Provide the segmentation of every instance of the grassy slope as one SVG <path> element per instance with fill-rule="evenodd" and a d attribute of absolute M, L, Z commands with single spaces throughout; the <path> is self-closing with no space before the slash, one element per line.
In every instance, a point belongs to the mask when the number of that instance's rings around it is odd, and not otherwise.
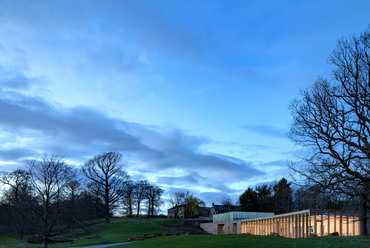
<path fill-rule="evenodd" d="M 329 237 L 305 239 L 290 239 L 278 237 L 239 235 L 198 235 L 194 236 L 171 236 L 149 239 L 122 246 L 120 247 L 129 248 L 134 248 L 138 247 L 147 248 L 157 247 L 170 248 L 186 248 L 190 247 L 203 248 L 233 247 L 274 248 L 282 247 L 287 248 L 293 247 L 298 248 L 324 248 L 345 247 L 370 248 L 370 236 L 364 237 Z M 138 235 L 164 233 L 170 231 L 160 224 L 178 224 L 179 220 L 159 219 L 141 219 L 112 219 L 112 223 L 108 225 L 104 224 L 102 220 L 96 220 L 85 224 L 84 229 L 78 228 L 70 230 L 62 236 L 57 238 L 72 239 L 77 241 L 73 244 L 50 244 L 50 248 L 59 247 L 82 246 L 110 243 L 123 242 L 127 239 Z M 0 248 L 33 248 L 40 247 L 40 245 L 32 245 L 28 244 L 24 241 L 18 241 L 16 237 L 4 236 L 0 236 Z M 95 238 L 87 240 L 86 236 L 94 236 Z M 58 228 L 62 230 L 63 226 Z"/>
<path fill-rule="evenodd" d="M 81 228 L 75 228 L 55 238 L 72 239 L 76 240 L 73 245 L 69 243 L 61 244 L 51 244 L 48 246 L 52 248 L 55 247 L 82 246 L 112 243 L 125 242 L 127 238 L 132 238 L 137 235 L 153 234 L 169 232 L 168 228 L 161 226 L 161 224 L 169 223 L 174 224 L 179 223 L 179 220 L 157 219 L 146 219 L 142 218 L 138 219 L 126 219 L 115 218 L 111 220 L 111 224 L 104 224 L 103 220 L 94 221 L 86 224 L 83 231 Z M 20 241 L 15 238 L 17 237 L 5 236 L 0 236 L 0 248 L 8 248 L 12 247 L 21 248 L 29 248 L 40 247 L 40 245 L 33 245 L 29 244 L 25 241 Z M 87 239 L 88 235 L 96 237 L 92 239 Z M 58 229 L 62 229 L 62 227 L 58 227 Z"/>
<path fill-rule="evenodd" d="M 195 248 L 235 248 L 239 247 L 252 248 L 330 248 L 356 248 L 370 248 L 370 237 L 331 237 L 302 239 L 292 239 L 279 237 L 263 236 L 241 235 L 198 235 L 196 236 L 176 236 L 156 238 L 133 243 L 128 245 L 118 246 L 116 247 L 129 248 L 153 248 L 157 247 L 166 248 Z"/>

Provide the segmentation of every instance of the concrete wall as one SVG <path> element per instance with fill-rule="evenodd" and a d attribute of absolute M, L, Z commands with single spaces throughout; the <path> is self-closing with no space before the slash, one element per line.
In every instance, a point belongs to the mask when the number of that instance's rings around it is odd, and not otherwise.
<path fill-rule="evenodd" d="M 241 221 L 231 221 L 233 222 L 229 222 L 209 223 L 201 223 L 200 226 L 203 230 L 211 234 L 241 234 Z"/>
<path fill-rule="evenodd" d="M 201 223 L 200 226 L 202 229 L 208 233 L 213 234 L 217 234 L 217 223 Z"/>

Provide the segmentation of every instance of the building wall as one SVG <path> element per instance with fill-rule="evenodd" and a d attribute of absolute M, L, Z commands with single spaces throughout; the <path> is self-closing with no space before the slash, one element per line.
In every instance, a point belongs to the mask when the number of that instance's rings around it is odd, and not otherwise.
<path fill-rule="evenodd" d="M 211 234 L 241 234 L 241 221 L 233 221 L 232 222 L 228 222 L 208 223 L 201 223 L 200 226 L 203 230 Z"/>
<path fill-rule="evenodd" d="M 167 216 L 169 218 L 177 218 L 177 217 L 181 219 L 182 219 L 186 216 L 184 216 L 185 211 L 185 207 L 183 206 L 176 206 L 178 207 L 174 207 L 170 209 L 168 209 Z"/>
<path fill-rule="evenodd" d="M 295 212 L 279 215 L 252 219 L 248 219 L 240 221 L 231 221 L 207 223 L 203 223 L 200 225 L 202 229 L 211 234 L 239 234 L 246 233 L 256 235 L 277 235 L 292 238 L 305 238 L 311 236 L 326 236 L 331 234 L 337 232 L 339 236 L 350 236 L 361 235 L 359 214 L 322 210 L 304 210 L 302 211 Z"/>
<path fill-rule="evenodd" d="M 257 235 L 270 235 L 273 233 L 277 235 L 292 238 L 303 238 L 311 236 L 325 236 L 336 233 L 340 236 L 351 236 L 360 235 L 360 220 L 358 214 L 345 213 L 341 212 L 331 212 L 323 210 L 310 211 L 309 209 L 304 211 L 296 212 L 276 216 L 269 218 L 261 218 L 242 221 L 241 230 L 242 233 L 247 233 Z"/>

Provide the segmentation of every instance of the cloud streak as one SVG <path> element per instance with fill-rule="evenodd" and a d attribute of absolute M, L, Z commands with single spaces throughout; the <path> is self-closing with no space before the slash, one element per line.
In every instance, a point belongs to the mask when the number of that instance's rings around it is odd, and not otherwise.
<path fill-rule="evenodd" d="M 2 144 L 0 148 L 0 161 L 21 163 L 22 160 L 33 157 L 45 152 L 60 154 L 70 160 L 82 163 L 95 154 L 110 151 L 122 152 L 125 157 L 126 169 L 135 173 L 144 172 L 151 176 L 147 178 L 170 189 L 179 186 L 204 192 L 236 192 L 227 185 L 233 182 L 249 180 L 255 177 L 264 175 L 265 173 L 254 168 L 252 164 L 237 158 L 214 153 L 201 152 L 199 147 L 211 141 L 203 137 L 193 136 L 180 129 L 173 128 L 169 129 L 141 124 L 107 116 L 103 113 L 88 107 L 80 106 L 67 108 L 51 103 L 39 96 L 28 96 L 19 89 L 28 89 L 37 81 L 29 80 L 24 73 L 18 70 L 19 83 L 17 87 L 8 87 L 13 81 L 13 77 L 2 77 L 2 87 L 0 95 L 0 127 Z"/>
<path fill-rule="evenodd" d="M 283 129 L 278 128 L 268 125 L 244 125 L 240 127 L 243 129 L 249 131 L 266 136 L 268 136 L 280 138 L 287 138 L 286 131 Z"/>

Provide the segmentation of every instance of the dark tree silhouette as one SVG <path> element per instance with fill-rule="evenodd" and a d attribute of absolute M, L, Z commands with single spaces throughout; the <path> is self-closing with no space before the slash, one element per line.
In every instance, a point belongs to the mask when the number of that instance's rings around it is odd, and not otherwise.
<path fill-rule="evenodd" d="M 63 196 L 63 191 L 68 183 L 71 181 L 74 175 L 72 174 L 73 170 L 70 166 L 66 164 L 63 158 L 57 155 L 49 155 L 45 154 L 40 160 L 36 160 L 28 161 L 28 172 L 30 176 L 30 184 L 31 184 L 38 201 L 40 208 L 35 209 L 40 219 L 40 231 L 42 242 L 42 248 L 48 248 L 49 237 L 51 236 L 53 226 L 56 224 L 60 208 L 58 208 Z"/>
<path fill-rule="evenodd" d="M 32 196 L 32 190 L 30 186 L 30 176 L 28 172 L 22 169 L 18 169 L 12 172 L 0 172 L 0 183 L 9 188 L 3 191 L 3 195 L 5 203 L 9 208 L 6 214 L 3 218 L 3 220 L 8 219 L 8 224 L 17 234 L 20 240 L 25 234 L 30 231 L 34 220 L 34 217 L 31 210 L 34 204 L 34 200 Z"/>
<path fill-rule="evenodd" d="M 146 195 L 148 210 L 147 217 L 154 217 L 155 211 L 156 213 L 156 208 L 157 208 L 162 204 L 161 200 L 161 196 L 164 191 L 164 190 L 158 187 L 159 186 L 148 185 L 146 193 Z"/>
<path fill-rule="evenodd" d="M 333 81 L 322 78 L 317 79 L 313 86 L 301 92 L 301 98 L 292 102 L 290 107 L 294 121 L 291 127 L 290 136 L 292 140 L 308 149 L 312 152 L 299 163 L 292 163 L 291 168 L 305 179 L 318 185 L 324 190 L 337 194 L 345 194 L 351 197 L 360 197 L 362 212 L 362 233 L 368 233 L 367 226 L 370 203 L 370 27 L 358 37 L 354 36 L 348 39 L 340 39 L 328 61 L 335 67 L 333 71 Z"/>
<path fill-rule="evenodd" d="M 257 186 L 255 190 L 257 195 L 258 204 L 258 211 L 263 212 L 269 212 L 273 211 L 272 194 L 272 186 L 267 184 L 262 184 L 264 185 Z"/>
<path fill-rule="evenodd" d="M 203 210 L 205 206 L 205 202 L 191 194 L 187 192 L 186 196 L 185 197 L 185 205 L 186 203 L 185 210 L 185 217 L 190 218 L 198 217 L 201 213 Z"/>
<path fill-rule="evenodd" d="M 224 198 L 221 203 L 224 211 L 228 212 L 232 210 L 233 204 L 231 199 L 228 195 L 228 197 Z"/>
<path fill-rule="evenodd" d="M 113 152 L 109 152 L 107 153 L 99 154 L 94 157 L 87 162 L 85 164 L 82 168 L 82 173 L 90 180 L 96 183 L 102 190 L 102 195 L 105 207 L 105 223 L 110 223 L 110 218 L 111 212 L 116 206 L 116 204 L 122 195 L 122 188 L 124 187 L 124 183 L 128 180 L 128 176 L 126 172 L 122 170 L 122 165 L 119 164 L 123 156 L 119 153 Z"/>
<path fill-rule="evenodd" d="M 135 203 L 135 198 L 136 182 L 132 180 L 128 180 L 125 184 L 124 188 L 122 190 L 123 205 L 125 214 L 129 217 L 132 217 L 133 215 L 133 207 Z"/>
<path fill-rule="evenodd" d="M 136 181 L 134 195 L 136 203 L 136 217 L 139 217 L 140 215 L 140 209 L 142 201 L 145 199 L 149 189 L 150 184 L 146 181 L 145 180 L 141 180 L 137 182 Z"/>
<path fill-rule="evenodd" d="M 274 194 L 272 198 L 273 200 L 273 208 L 274 212 L 278 214 L 290 212 L 293 208 L 293 203 L 292 190 L 290 187 L 291 183 L 287 183 L 289 182 L 284 178 L 282 178 L 279 182 L 274 185 L 273 188 Z"/>
<path fill-rule="evenodd" d="M 241 211 L 251 211 L 253 212 L 258 210 L 257 198 L 257 194 L 252 188 L 248 187 L 248 188 L 245 192 L 240 195 L 239 200 L 240 207 Z"/>

